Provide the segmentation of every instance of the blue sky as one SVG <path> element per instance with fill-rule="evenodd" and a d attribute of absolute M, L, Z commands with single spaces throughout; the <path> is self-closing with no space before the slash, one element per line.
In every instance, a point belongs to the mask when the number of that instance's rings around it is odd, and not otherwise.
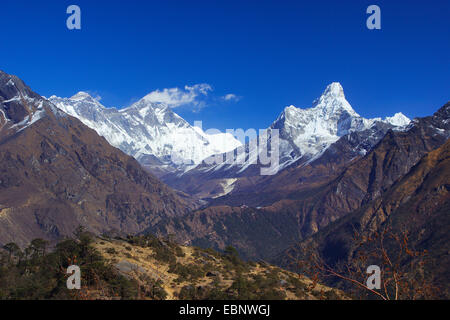
<path fill-rule="evenodd" d="M 0 69 L 19 76 L 37 92 L 43 95 L 71 96 L 81 89 L 100 96 L 105 106 L 126 106 L 152 91 L 167 88 L 180 88 L 179 92 L 192 93 L 201 99 L 204 107 L 186 105 L 174 109 L 189 121 L 203 120 L 204 128 L 265 128 L 276 118 L 286 105 L 308 108 L 329 82 L 338 81 L 343 85 L 347 98 L 357 112 L 366 117 L 385 116 L 401 111 L 410 117 L 429 115 L 449 100 L 450 50 L 450 1 L 415 1 L 411 0 L 377 1 L 352 0 L 330 1 L 201 0 L 181 1 L 164 0 L 90 1 L 79 0 L 29 1 L 2 0 L 0 26 L 1 33 Z M 72 4 L 80 6 L 82 13 L 82 30 L 72 32 L 66 28 L 66 8 Z M 366 29 L 366 7 L 375 3 L 381 7 L 382 30 Z M 199 84 L 208 84 L 207 97 L 194 89 L 186 91 L 184 87 L 193 88 Z M 222 99 L 226 94 L 235 94 L 239 99 Z"/>

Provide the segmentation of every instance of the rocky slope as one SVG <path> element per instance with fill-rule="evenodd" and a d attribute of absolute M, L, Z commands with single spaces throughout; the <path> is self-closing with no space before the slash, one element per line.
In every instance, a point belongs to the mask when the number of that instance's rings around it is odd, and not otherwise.
<path fill-rule="evenodd" d="M 295 259 L 303 259 L 302 247 L 312 245 L 328 264 L 333 266 L 343 262 L 351 264 L 355 263 L 353 259 L 360 249 L 358 245 L 353 238 L 355 232 L 366 238 L 372 237 L 376 233 L 380 234 L 388 225 L 395 234 L 408 233 L 408 247 L 417 250 L 427 250 L 425 273 L 429 280 L 441 289 L 441 294 L 448 297 L 450 293 L 448 286 L 449 281 L 448 270 L 450 265 L 449 252 L 449 240 L 448 231 L 450 227 L 449 213 L 450 209 L 450 139 L 443 146 L 428 153 L 404 176 L 396 182 L 379 197 L 371 201 L 363 207 L 336 221 L 320 231 L 312 237 L 292 247 L 276 258 L 279 263 L 292 266 Z M 390 247 L 386 244 L 392 256 L 398 255 L 398 247 Z M 404 264 L 408 263 L 410 259 L 405 259 Z"/>
<path fill-rule="evenodd" d="M 182 215 L 194 206 L 190 199 L 181 197 L 153 176 L 144 171 L 136 160 L 113 147 L 93 130 L 84 125 L 81 121 L 64 113 L 48 101 L 33 92 L 17 77 L 0 72 L 0 243 L 11 241 L 24 244 L 35 238 L 57 239 L 66 235 L 70 235 L 79 224 L 88 226 L 91 231 L 98 233 L 113 229 L 122 232 L 138 232 L 156 223 L 164 217 Z"/>

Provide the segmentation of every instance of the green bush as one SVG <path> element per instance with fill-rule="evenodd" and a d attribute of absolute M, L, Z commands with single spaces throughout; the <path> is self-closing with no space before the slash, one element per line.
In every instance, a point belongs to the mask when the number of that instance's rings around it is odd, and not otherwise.
<path fill-rule="evenodd" d="M 95 288 L 100 287 L 112 296 L 127 299 L 133 299 L 137 297 L 137 285 L 135 281 L 129 280 L 117 273 L 115 269 L 103 259 L 99 252 L 92 245 L 92 236 L 79 228 L 76 234 L 77 238 L 64 240 L 57 244 L 55 250 L 50 253 L 46 253 L 46 243 L 40 239 L 33 240 L 23 253 L 17 252 L 13 254 L 20 255 L 20 259 L 10 259 L 8 254 L 0 259 L 0 299 L 25 299 L 29 300 L 44 299 L 73 299 L 77 297 L 76 292 L 68 290 L 66 286 L 67 275 L 64 271 L 70 264 L 80 265 L 82 278 L 82 286 L 86 288 Z"/>

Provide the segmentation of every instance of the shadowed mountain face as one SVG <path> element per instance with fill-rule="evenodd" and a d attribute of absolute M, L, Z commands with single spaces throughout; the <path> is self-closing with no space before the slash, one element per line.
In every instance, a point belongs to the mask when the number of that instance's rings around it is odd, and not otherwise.
<path fill-rule="evenodd" d="M 448 231 L 450 226 L 450 139 L 443 146 L 428 153 L 404 176 L 395 183 L 378 198 L 371 201 L 365 206 L 359 209 L 321 230 L 312 237 L 291 247 L 275 259 L 281 265 L 292 267 L 298 259 L 303 259 L 301 247 L 312 245 L 329 265 L 333 266 L 343 261 L 351 264 L 359 249 L 353 238 L 355 231 L 367 238 L 376 233 L 380 234 L 388 224 L 394 233 L 408 232 L 408 247 L 417 250 L 427 250 L 428 254 L 425 269 L 428 279 L 443 290 L 442 294 L 448 297 L 448 284 L 450 279 L 448 274 L 450 242 Z M 395 256 L 399 253 L 390 247 L 390 255 Z"/>
<path fill-rule="evenodd" d="M 352 135 L 343 137 L 326 151 L 323 156 L 315 161 L 290 167 L 261 183 L 248 188 L 247 192 L 237 193 L 217 200 L 217 205 L 192 213 L 182 219 L 172 219 L 156 226 L 158 232 L 172 232 L 176 230 L 179 238 L 183 241 L 188 241 L 206 246 L 213 245 L 220 248 L 227 243 L 233 244 L 249 257 L 261 257 L 266 258 L 294 242 L 312 235 L 339 219 L 367 205 L 380 197 L 411 170 L 425 155 L 444 144 L 450 136 L 450 104 L 447 104 L 431 117 L 416 119 L 406 128 L 401 131 L 388 130 L 385 136 L 365 155 L 351 160 L 354 154 L 354 145 L 359 144 L 358 136 Z M 246 206 L 260 203 L 261 207 L 253 208 Z M 229 200 L 227 207 L 224 198 Z"/>
<path fill-rule="evenodd" d="M 141 168 L 137 161 L 112 146 L 103 138 L 76 119 L 59 110 L 55 106 L 32 91 L 17 77 L 0 72 L 0 243 L 11 241 L 24 244 L 35 238 L 57 239 L 66 235 L 71 235 L 74 229 L 81 224 L 96 233 L 113 230 L 130 233 L 139 232 L 166 217 L 174 217 L 185 213 L 195 205 L 187 198 L 183 198 Z"/>

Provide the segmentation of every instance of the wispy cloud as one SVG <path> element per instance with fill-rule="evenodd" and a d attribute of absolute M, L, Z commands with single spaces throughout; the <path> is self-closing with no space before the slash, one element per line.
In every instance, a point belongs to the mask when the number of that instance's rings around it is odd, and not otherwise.
<path fill-rule="evenodd" d="M 208 84 L 202 83 L 204 84 L 196 84 L 191 86 L 187 85 L 183 88 L 166 88 L 162 90 L 157 90 L 153 91 L 147 95 L 144 99 L 151 102 L 168 104 L 167 105 L 172 108 L 175 108 L 183 106 L 191 106 L 194 111 L 203 108 L 205 104 L 205 100 L 211 91 L 213 91 L 212 87 Z"/>
<path fill-rule="evenodd" d="M 222 97 L 224 99 L 222 100 L 229 101 L 238 101 L 242 98 L 232 93 L 229 93 Z"/>
<path fill-rule="evenodd" d="M 211 85 L 204 83 L 200 84 L 190 85 L 186 85 L 182 88 L 177 87 L 171 88 L 158 89 L 149 93 L 143 98 L 147 101 L 155 103 L 163 103 L 167 105 L 171 108 L 177 108 L 181 107 L 190 109 L 193 112 L 198 112 L 205 107 L 217 105 L 224 102 L 237 102 L 242 98 L 232 93 L 227 94 L 223 96 L 218 96 L 213 94 L 213 89 Z"/>

